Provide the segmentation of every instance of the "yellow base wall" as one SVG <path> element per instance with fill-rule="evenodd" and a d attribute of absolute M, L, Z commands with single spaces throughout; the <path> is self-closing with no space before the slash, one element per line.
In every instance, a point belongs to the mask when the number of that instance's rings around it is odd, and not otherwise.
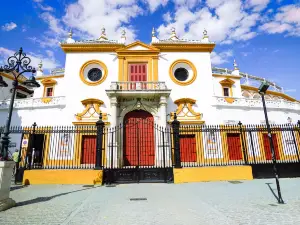
<path fill-rule="evenodd" d="M 253 178 L 252 171 L 252 167 L 250 166 L 221 166 L 219 167 L 209 167 L 187 168 L 175 169 L 173 170 L 174 174 L 174 183 L 186 183 L 193 182 L 214 181 L 219 181 L 242 180 L 252 180 Z"/>
<path fill-rule="evenodd" d="M 85 184 L 87 185 L 102 184 L 103 172 L 102 170 L 25 170 L 24 173 L 23 180 L 23 184 L 28 184 L 26 185 L 33 184 Z"/>

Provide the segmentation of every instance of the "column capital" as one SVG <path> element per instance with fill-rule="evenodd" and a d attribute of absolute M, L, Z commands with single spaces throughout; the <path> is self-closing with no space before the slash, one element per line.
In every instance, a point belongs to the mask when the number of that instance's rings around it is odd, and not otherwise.
<path fill-rule="evenodd" d="M 165 104 L 167 104 L 167 97 L 165 96 L 160 96 L 160 100 L 159 103 L 160 105 Z"/>
<path fill-rule="evenodd" d="M 111 98 L 110 96 L 110 104 L 113 105 L 117 105 L 118 103 L 117 97 L 116 96 L 112 96 Z"/>

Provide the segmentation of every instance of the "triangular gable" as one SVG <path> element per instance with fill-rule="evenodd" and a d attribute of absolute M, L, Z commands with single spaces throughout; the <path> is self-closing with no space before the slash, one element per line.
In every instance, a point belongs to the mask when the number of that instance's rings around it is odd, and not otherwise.
<path fill-rule="evenodd" d="M 152 46 L 146 44 L 140 41 L 135 41 L 137 42 L 134 42 L 120 49 L 117 49 L 116 52 L 121 52 L 138 51 L 144 51 L 159 52 L 159 49 L 156 48 Z"/>

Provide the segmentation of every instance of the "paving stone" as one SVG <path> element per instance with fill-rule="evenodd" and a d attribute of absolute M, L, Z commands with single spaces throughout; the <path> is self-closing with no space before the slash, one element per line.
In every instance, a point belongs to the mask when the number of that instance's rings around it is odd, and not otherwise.
<path fill-rule="evenodd" d="M 38 225 L 42 224 L 53 225 L 80 225 L 84 224 L 95 225 L 136 225 L 154 225 L 166 224 L 175 225 L 197 224 L 213 225 L 217 224 L 244 225 L 274 225 L 283 224 L 287 225 L 300 224 L 300 178 L 280 179 L 283 198 L 286 204 L 278 204 L 267 183 L 270 183 L 271 187 L 277 195 L 274 179 L 264 179 L 231 183 L 227 182 L 213 182 L 182 184 L 139 184 L 117 185 L 113 187 L 88 187 L 80 185 L 38 185 L 21 188 L 16 188 L 11 191 L 11 197 L 18 203 L 16 207 L 0 213 L 0 225 Z M 135 201 L 130 201 L 130 198 L 147 198 L 147 200 Z"/>

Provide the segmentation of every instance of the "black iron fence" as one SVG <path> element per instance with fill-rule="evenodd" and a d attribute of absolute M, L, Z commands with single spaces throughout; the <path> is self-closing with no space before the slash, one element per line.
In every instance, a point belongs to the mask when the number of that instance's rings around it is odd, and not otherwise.
<path fill-rule="evenodd" d="M 102 121 L 96 125 L 78 126 L 39 127 L 35 124 L 30 127 L 11 127 L 10 134 L 11 140 L 16 142 L 17 147 L 21 149 L 19 156 L 19 166 L 26 169 L 109 169 L 158 168 L 215 166 L 238 165 L 271 164 L 273 159 L 265 125 L 226 125 L 210 126 L 202 125 L 188 126 L 182 125 L 176 120 L 168 127 L 161 127 L 149 122 L 144 122 L 137 124 L 123 124 L 113 128 L 107 128 Z M 286 125 L 271 125 L 272 137 L 277 163 L 300 163 L 300 125 L 284 124 Z M 0 137 L 3 131 L 0 127 Z"/>

